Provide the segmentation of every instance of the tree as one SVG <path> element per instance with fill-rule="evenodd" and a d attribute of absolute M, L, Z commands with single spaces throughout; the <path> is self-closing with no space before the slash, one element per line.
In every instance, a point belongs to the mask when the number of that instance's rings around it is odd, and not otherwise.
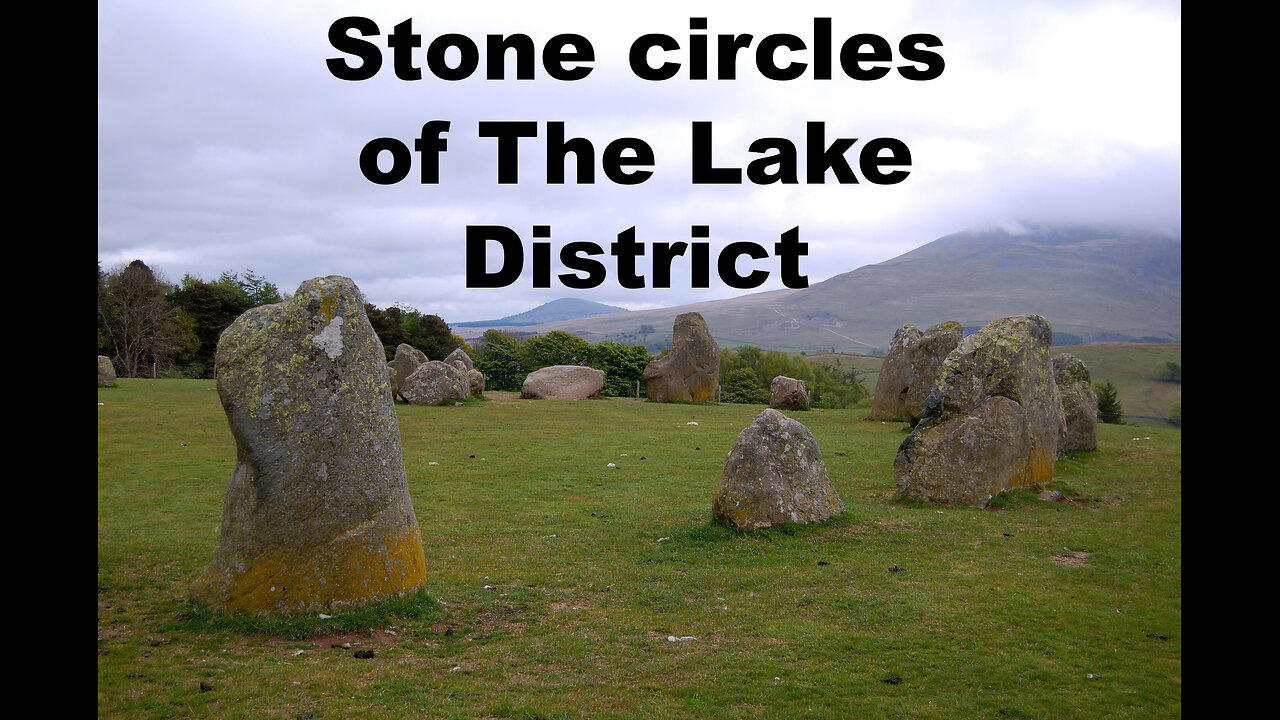
<path fill-rule="evenodd" d="M 403 328 L 403 320 L 400 308 L 393 306 L 384 311 L 369 303 L 365 303 L 366 316 L 384 348 L 384 354 L 388 362 L 394 358 L 396 349 L 400 344 L 409 342 L 410 334 Z"/>
<path fill-rule="evenodd" d="M 585 340 L 562 330 L 553 330 L 542 336 L 533 337 L 526 340 L 523 345 L 524 364 L 530 371 L 554 365 L 587 365 L 592 354 L 592 345 Z"/>
<path fill-rule="evenodd" d="M 1166 361 L 1157 367 L 1156 380 L 1163 382 L 1167 382 L 1181 384 L 1181 371 L 1180 364 L 1172 361 Z"/>
<path fill-rule="evenodd" d="M 1114 424 L 1123 424 L 1123 408 L 1118 396 L 1117 388 L 1110 382 L 1095 383 L 1095 392 L 1098 402 L 1098 420 L 1103 423 Z"/>
<path fill-rule="evenodd" d="M 628 345 L 611 341 L 604 341 L 590 347 L 588 365 L 605 372 L 605 384 L 603 392 L 607 396 L 628 397 L 635 394 L 637 383 L 642 380 L 644 369 L 653 359 L 647 348 L 642 345 Z"/>
<path fill-rule="evenodd" d="M 415 310 L 417 325 L 416 331 L 412 333 L 408 342 L 413 346 L 426 354 L 431 360 L 442 360 L 459 346 L 448 326 L 439 316 L 432 314 L 422 314 Z"/>
<path fill-rule="evenodd" d="M 760 385 L 759 379 L 754 370 L 748 367 L 741 367 L 731 371 L 722 380 L 721 402 L 729 403 L 752 404 L 765 404 L 769 402 L 769 395 Z"/>
<path fill-rule="evenodd" d="M 105 275 L 99 272 L 98 320 L 102 346 L 112 358 L 121 374 L 127 377 L 138 377 L 144 374 L 155 374 L 161 365 L 167 368 L 174 357 L 192 348 L 197 344 L 193 335 L 184 336 L 177 311 L 166 298 L 169 288 L 142 260 L 135 260 L 123 268 Z"/>
<path fill-rule="evenodd" d="M 515 338 L 508 334 L 495 329 L 489 329 L 484 332 L 479 343 L 478 356 L 475 361 L 476 366 L 485 376 L 487 389 L 516 391 L 520 390 L 527 373 L 519 346 Z"/>
<path fill-rule="evenodd" d="M 251 303 L 250 307 L 281 302 L 284 298 L 275 284 L 256 274 L 251 270 L 246 269 L 243 274 L 238 274 L 231 271 L 224 271 L 216 282 L 239 292 Z"/>
<path fill-rule="evenodd" d="M 180 287 L 169 293 L 168 300 L 189 321 L 196 340 L 195 347 L 181 358 L 183 363 L 204 365 L 197 374 L 212 377 L 213 368 L 218 341 L 222 332 L 242 313 L 254 306 L 254 301 L 237 285 L 221 280 L 209 283 L 191 275 L 185 275 Z"/>

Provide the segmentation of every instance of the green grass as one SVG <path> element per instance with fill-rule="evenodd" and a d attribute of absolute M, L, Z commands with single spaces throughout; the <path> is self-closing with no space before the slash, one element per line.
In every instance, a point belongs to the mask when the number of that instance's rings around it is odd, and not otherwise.
<path fill-rule="evenodd" d="M 761 406 L 660 405 L 626 400 L 525 401 L 501 394 L 460 407 L 398 406 L 410 489 L 424 540 L 430 579 L 425 593 L 321 620 L 316 616 L 261 618 L 209 613 L 186 600 L 187 588 L 212 556 L 235 449 L 211 381 L 126 381 L 98 392 L 98 711 L 100 717 L 287 718 L 391 717 L 514 718 L 1180 717 L 1181 711 L 1180 431 L 1147 429 L 1101 426 L 1100 449 L 1060 460 L 1055 484 L 1071 502 L 1047 503 L 1017 492 L 996 511 L 896 502 L 892 466 L 900 426 L 864 422 L 861 410 L 812 410 L 799 418 L 813 431 L 847 512 L 824 525 L 742 534 L 711 522 L 710 506 L 726 451 Z M 354 659 L 355 649 L 374 649 L 374 659 Z M 695 642 L 669 643 L 667 635 L 696 637 Z"/>

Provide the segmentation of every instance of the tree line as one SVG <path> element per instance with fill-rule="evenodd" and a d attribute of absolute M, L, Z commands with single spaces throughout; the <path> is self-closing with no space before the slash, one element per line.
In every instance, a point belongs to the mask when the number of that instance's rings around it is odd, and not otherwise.
<path fill-rule="evenodd" d="M 226 271 L 211 282 L 189 274 L 178 284 L 172 284 L 139 259 L 109 272 L 98 265 L 98 353 L 110 357 L 121 377 L 213 377 L 215 352 L 220 334 L 240 315 L 253 307 L 280 302 L 287 298 L 274 283 L 248 269 L 241 273 Z M 451 333 L 443 319 L 400 304 L 384 309 L 366 303 L 365 309 L 390 361 L 399 343 L 408 343 L 435 359 L 441 359 L 466 342 Z"/>

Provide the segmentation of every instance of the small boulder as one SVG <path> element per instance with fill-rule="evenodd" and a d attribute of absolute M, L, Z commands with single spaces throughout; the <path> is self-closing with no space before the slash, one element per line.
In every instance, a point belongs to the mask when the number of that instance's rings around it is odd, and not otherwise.
<path fill-rule="evenodd" d="M 807 427 L 773 409 L 766 409 L 757 416 L 753 424 L 738 435 L 726 459 L 718 492 L 713 502 L 713 514 L 720 521 L 739 529 L 762 529 L 777 525 L 822 522 L 844 511 L 844 506 L 831 483 L 817 443 Z"/>
<path fill-rule="evenodd" d="M 777 409 L 808 409 L 810 405 L 810 398 L 805 381 L 779 375 L 772 380 L 770 390 L 770 407 Z"/>
<path fill-rule="evenodd" d="M 420 365 L 428 361 L 427 356 L 421 351 L 406 343 L 402 343 L 397 346 L 394 358 L 388 363 L 389 371 L 389 378 L 394 396 L 403 397 L 400 392 L 401 386 L 406 379 L 413 374 Z"/>
<path fill-rule="evenodd" d="M 418 366 L 414 372 L 401 383 L 401 395 L 408 403 L 418 405 L 438 405 L 445 402 L 463 401 L 470 397 L 470 381 L 466 374 L 455 365 L 437 361 L 428 361 Z"/>
<path fill-rule="evenodd" d="M 577 400 L 595 397 L 603 391 L 605 376 L 603 371 L 585 366 L 557 365 L 539 369 L 527 375 L 522 387 L 521 397 L 529 399 L 556 399 Z"/>
<path fill-rule="evenodd" d="M 899 447 L 895 463 L 895 475 L 901 493 L 930 501 L 984 507 L 994 495 L 1009 488 L 1041 484 L 1052 479 L 1062 431 L 1061 403 L 1049 356 L 1053 333 L 1048 320 L 1036 314 L 996 319 L 974 335 L 965 338 L 945 360 L 942 371 L 928 399 L 922 420 Z"/>
<path fill-rule="evenodd" d="M 1098 402 L 1089 372 L 1083 361 L 1070 354 L 1063 353 L 1053 358 L 1053 370 L 1061 397 L 1064 422 L 1060 451 L 1077 450 L 1093 450 L 1097 448 L 1097 424 Z"/>
<path fill-rule="evenodd" d="M 704 319 L 698 312 L 680 314 L 674 321 L 672 348 L 668 354 L 649 363 L 643 372 L 647 397 L 655 402 L 707 402 L 712 401 L 719 382 L 719 347 L 711 335 Z"/>
<path fill-rule="evenodd" d="M 222 333 L 216 353 L 217 387 L 237 448 L 237 463 L 227 490 L 218 547 L 209 565 L 191 587 L 191 599 L 216 609 L 252 612 L 322 610 L 353 605 L 409 592 L 425 585 L 426 571 L 421 537 L 407 487 L 396 414 L 387 377 L 384 351 L 366 316 L 362 294 L 350 279 L 334 276 L 305 281 L 288 301 L 247 310 Z"/>
<path fill-rule="evenodd" d="M 478 370 L 473 368 L 467 372 L 469 389 L 470 395 L 478 397 L 483 396 L 485 385 L 485 377 L 483 373 Z"/>
<path fill-rule="evenodd" d="M 874 420 L 905 418 L 914 426 L 922 417 L 927 399 L 935 384 L 944 361 L 952 350 L 958 346 L 963 336 L 963 328 L 958 322 L 949 321 L 932 326 L 922 333 L 913 323 L 906 323 L 896 331 L 882 366 L 875 390 L 870 418 Z"/>
<path fill-rule="evenodd" d="M 113 364 L 110 358 L 106 356 L 98 355 L 98 387 L 107 387 L 115 385 L 117 378 Z"/>

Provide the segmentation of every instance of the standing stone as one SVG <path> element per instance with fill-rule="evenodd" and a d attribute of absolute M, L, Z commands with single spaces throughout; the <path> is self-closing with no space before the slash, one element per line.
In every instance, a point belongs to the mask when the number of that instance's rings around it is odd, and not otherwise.
<path fill-rule="evenodd" d="M 801 524 L 821 522 L 844 511 L 844 506 L 831 483 L 817 443 L 812 434 L 804 425 L 771 408 L 759 413 L 753 424 L 738 435 L 726 460 L 718 492 L 713 502 L 713 514 L 719 520 L 733 527 L 743 529 L 761 529 L 783 524 Z"/>
<path fill-rule="evenodd" d="M 712 400 L 719 381 L 719 347 L 712 337 L 702 316 L 695 312 L 679 314 L 674 324 L 672 349 L 668 354 L 649 363 L 643 373 L 648 399 L 659 402 L 683 401 L 707 402 Z"/>
<path fill-rule="evenodd" d="M 521 397 L 528 399 L 556 399 L 575 400 L 586 399 L 597 396 L 603 391 L 605 376 L 603 371 L 585 366 L 557 365 L 539 369 L 527 375 L 522 387 Z"/>
<path fill-rule="evenodd" d="M 902 443 L 895 459 L 895 474 L 901 493 L 930 501 L 983 507 L 994 495 L 1006 489 L 1043 483 L 1052 479 L 1062 431 L 1061 402 L 1050 359 L 1052 331 L 1048 320 L 1035 314 L 997 319 L 966 339 L 947 357 L 921 421 Z"/>
<path fill-rule="evenodd" d="M 290 300 L 245 311 L 221 336 L 216 355 L 217 386 L 237 448 L 238 461 L 226 494 L 219 544 L 212 561 L 190 589 L 193 600 L 217 609 L 248 611 L 314 611 L 352 605 L 405 593 L 424 586 L 426 571 L 421 537 L 408 491 L 396 415 L 388 383 L 384 351 L 365 315 L 363 295 L 349 278 L 333 276 L 305 281 Z"/>
<path fill-rule="evenodd" d="M 107 387 L 115 385 L 117 378 L 113 364 L 109 357 L 100 355 L 98 357 L 98 387 Z"/>
<path fill-rule="evenodd" d="M 1070 354 L 1063 353 L 1053 358 L 1053 370 L 1061 397 L 1064 422 L 1064 432 L 1060 450 L 1094 450 L 1097 446 L 1097 419 L 1098 403 L 1089 372 L 1083 361 Z"/>
<path fill-rule="evenodd" d="M 401 387 L 406 379 L 413 374 L 419 366 L 428 361 L 427 356 L 421 351 L 406 343 L 402 343 L 397 346 L 395 356 L 388 364 L 389 370 L 389 378 L 394 396 L 404 397 L 401 394 Z"/>
<path fill-rule="evenodd" d="M 469 380 L 466 374 L 456 366 L 439 361 L 429 361 L 422 364 L 406 379 L 401 384 L 401 395 L 408 403 L 418 405 L 436 405 L 448 401 L 463 401 L 470 397 Z"/>
<path fill-rule="evenodd" d="M 444 360 L 444 362 L 455 365 L 465 372 L 468 372 L 474 369 L 474 363 L 468 354 L 460 347 L 454 349 Z"/>
<path fill-rule="evenodd" d="M 772 380 L 770 390 L 770 407 L 777 409 L 808 409 L 810 405 L 810 398 L 805 381 L 779 375 Z"/>
<path fill-rule="evenodd" d="M 963 336 L 963 327 L 953 320 L 932 326 L 922 333 L 913 323 L 906 323 L 896 331 L 884 361 L 874 393 L 871 420 L 907 418 L 912 426 L 916 425 L 923 415 L 926 402 L 949 353 L 958 346 Z"/>

